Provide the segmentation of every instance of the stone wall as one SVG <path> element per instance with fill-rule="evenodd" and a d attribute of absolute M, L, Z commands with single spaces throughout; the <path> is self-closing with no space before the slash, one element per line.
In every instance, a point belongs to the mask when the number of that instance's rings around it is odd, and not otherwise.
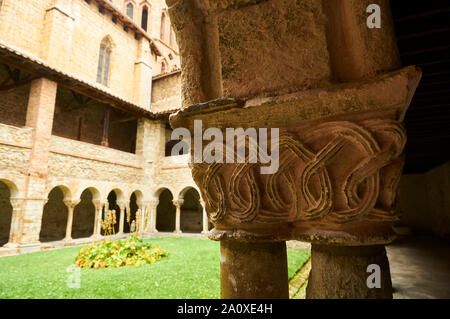
<path fill-rule="evenodd" d="M 26 119 L 26 114 L 28 98 L 30 89 L 30 84 L 18 88 L 12 89 L 5 91 L 0 91 L 0 123 L 21 127 L 25 125 Z M 1 76 L 0 77 L 1 80 L 5 79 L 5 77 Z"/>
<path fill-rule="evenodd" d="M 450 239 L 450 161 L 423 174 L 411 174 L 402 176 L 400 191 L 400 199 L 402 214 L 401 221 L 405 224 L 411 227 L 416 231 L 440 236 L 444 238 Z"/>
<path fill-rule="evenodd" d="M 152 95 L 152 112 L 160 112 L 177 109 L 181 107 L 181 73 L 178 72 L 164 77 L 153 80 Z"/>
<path fill-rule="evenodd" d="M 182 191 L 191 187 L 196 189 L 198 192 L 198 188 L 192 178 L 192 174 L 190 169 L 188 165 L 189 155 L 183 155 L 179 156 L 164 157 L 160 159 L 155 170 L 155 178 L 154 182 L 156 190 L 165 187 L 169 188 L 173 195 L 174 195 L 174 199 L 179 199 L 180 194 Z"/>
<path fill-rule="evenodd" d="M 2 175 L 11 176 L 22 175 L 20 174 L 26 175 L 29 164 L 33 130 L 30 128 L 19 128 L 7 125 L 0 124 L 0 170 Z"/>
<path fill-rule="evenodd" d="M 139 158 L 133 154 L 114 150 L 109 148 L 52 136 L 51 152 L 49 160 L 49 175 L 55 177 L 67 177 L 115 182 L 141 184 L 145 184 L 145 178 Z"/>

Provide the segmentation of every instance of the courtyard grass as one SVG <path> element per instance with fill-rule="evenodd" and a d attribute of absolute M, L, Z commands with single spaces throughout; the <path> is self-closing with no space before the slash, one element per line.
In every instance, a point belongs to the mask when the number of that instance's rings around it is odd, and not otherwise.
<path fill-rule="evenodd" d="M 81 277 L 81 283 L 80 288 L 69 288 L 67 284 L 68 277 L 73 273 L 66 271 L 74 262 L 81 247 L 68 248 L 0 258 L 0 299 L 14 298 L 19 299 L 64 299 L 77 298 L 81 299 L 110 298 L 126 299 L 130 298 L 145 299 L 149 298 L 162 299 L 168 298 L 181 299 L 204 298 L 220 298 L 220 272 L 219 268 L 220 258 L 219 243 L 205 239 L 187 238 L 158 238 L 156 239 L 146 239 L 145 242 L 158 245 L 169 252 L 169 256 L 153 264 L 147 264 L 137 268 L 130 266 L 117 268 L 97 269 L 80 269 Z M 309 258 L 309 251 L 295 250 L 288 249 L 288 270 L 290 278 Z"/>

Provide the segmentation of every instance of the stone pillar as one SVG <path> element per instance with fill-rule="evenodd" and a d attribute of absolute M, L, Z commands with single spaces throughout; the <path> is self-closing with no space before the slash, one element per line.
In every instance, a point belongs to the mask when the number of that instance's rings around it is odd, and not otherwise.
<path fill-rule="evenodd" d="M 95 218 L 94 229 L 92 237 L 95 238 L 100 238 L 101 236 L 101 227 L 102 211 L 105 204 L 99 200 L 93 200 L 93 202 L 95 209 Z"/>
<path fill-rule="evenodd" d="M 28 176 L 26 184 L 20 229 L 20 243 L 26 245 L 38 245 L 43 208 L 47 200 L 46 185 L 47 180 L 48 162 L 49 153 L 57 88 L 57 83 L 44 78 L 32 81 L 31 85 L 26 118 L 26 126 L 34 128 L 33 141 L 30 157 Z"/>
<path fill-rule="evenodd" d="M 134 99 L 135 103 L 141 106 L 151 112 L 151 100 L 152 78 L 151 56 L 150 43 L 148 39 L 144 37 L 139 39 L 138 50 L 138 54 L 137 59 L 135 63 L 134 76 Z"/>
<path fill-rule="evenodd" d="M 182 207 L 184 200 L 182 199 L 178 199 L 180 200 L 173 200 L 173 204 L 175 205 L 176 209 L 176 216 L 175 229 L 174 233 L 182 233 L 180 225 L 181 215 L 181 205 Z"/>
<path fill-rule="evenodd" d="M 146 220 L 148 223 L 147 212 L 147 208 L 143 201 L 139 202 L 137 202 L 138 210 L 137 208 L 136 217 L 136 227 L 137 225 L 137 219 L 140 218 L 140 227 L 139 229 L 138 236 L 142 237 L 143 235 L 146 231 Z"/>
<path fill-rule="evenodd" d="M 392 226 L 396 219 L 397 190 L 403 164 L 403 153 L 406 137 L 402 122 L 421 76 L 421 71 L 415 67 L 401 68 L 388 0 L 283 1 L 279 0 L 255 1 L 242 0 L 222 1 L 167 0 L 172 24 L 177 35 L 182 63 L 182 85 L 183 109 L 169 117 L 172 128 L 187 128 L 191 135 L 192 175 L 201 192 L 209 218 L 215 226 L 208 237 L 221 241 L 222 255 L 221 270 L 222 296 L 236 298 L 265 297 L 257 288 L 261 281 L 274 289 L 273 297 L 286 298 L 287 280 L 280 280 L 284 275 L 282 264 L 274 264 L 276 271 L 269 271 L 260 279 L 261 268 L 241 266 L 247 274 L 243 275 L 239 267 L 250 254 L 259 260 L 272 254 L 282 256 L 280 243 L 291 239 L 312 242 L 312 273 L 306 297 L 317 298 L 390 298 L 392 294 L 387 260 L 383 256 L 384 246 L 395 238 Z M 363 287 L 370 273 L 362 274 L 370 262 L 378 262 L 383 276 L 381 292 L 366 291 Z M 366 8 L 370 4 L 378 4 L 381 8 L 382 29 L 368 29 Z M 213 142 L 203 142 L 202 134 L 209 128 L 216 128 Z M 204 152 L 217 160 L 212 163 L 203 159 Z M 239 156 L 238 148 L 245 149 L 244 157 Z M 193 125 L 196 120 L 201 121 L 201 127 Z M 279 280 L 286 289 L 276 286 Z M 267 21 L 283 21 L 276 25 Z M 234 144 L 243 141 L 242 148 Z M 357 266 L 350 266 L 355 262 L 362 262 Z M 227 128 L 242 129 L 233 132 Z M 319 289 L 327 284 L 329 289 Z"/>
<path fill-rule="evenodd" d="M 119 226 L 119 233 L 118 231 L 117 235 L 122 235 L 124 232 L 125 212 L 126 207 L 129 207 L 129 202 L 123 201 L 118 201 L 117 203 L 120 209 Z"/>
<path fill-rule="evenodd" d="M 4 245 L 5 248 L 17 248 L 19 245 L 21 220 L 22 216 L 22 207 L 24 203 L 24 199 L 16 198 L 11 198 L 10 201 L 11 204 L 13 209 L 12 214 L 10 233 L 8 244 Z"/>
<path fill-rule="evenodd" d="M 202 234 L 207 234 L 209 231 L 209 223 L 208 218 L 205 207 L 205 202 L 202 200 L 199 201 L 202 208 Z"/>
<path fill-rule="evenodd" d="M 71 11 L 71 6 L 69 0 L 57 0 L 52 2 L 51 6 L 47 9 L 45 13 L 42 33 L 41 54 L 42 59 L 48 62 L 51 66 L 63 69 L 67 69 L 69 62 L 70 51 L 72 48 L 72 35 L 74 26 L 75 18 Z"/>
<path fill-rule="evenodd" d="M 157 121 L 144 118 L 139 118 L 138 123 L 136 145 L 136 154 L 143 157 L 147 163 L 154 163 L 158 158 L 164 157 L 165 153 L 165 123 L 161 121 Z"/>
<path fill-rule="evenodd" d="M 383 245 L 366 246 L 338 246 L 314 244 L 311 250 L 311 269 L 307 291 L 307 297 L 311 299 L 336 298 L 344 299 L 355 298 L 359 299 L 364 298 L 368 298 L 372 299 L 376 298 L 391 299 L 393 292 L 389 264 L 385 249 Z M 369 277 L 374 270 L 369 265 L 374 265 L 379 268 L 380 284 L 379 288 L 370 288 L 367 283 Z"/>
<path fill-rule="evenodd" d="M 157 207 L 159 203 L 159 200 L 152 200 L 148 202 L 148 203 L 150 218 L 150 227 L 149 231 L 155 233 L 159 232 L 158 231 L 156 227 L 157 211 Z"/>
<path fill-rule="evenodd" d="M 285 298 L 289 298 L 286 246 L 285 242 L 269 242 L 265 243 L 255 242 L 239 242 L 232 240 L 224 240 L 220 242 L 221 252 L 221 297 L 224 299 L 250 299 L 259 298 L 264 299 Z"/>
<path fill-rule="evenodd" d="M 68 210 L 68 215 L 66 229 L 66 235 L 64 239 L 64 241 L 71 241 L 72 239 L 72 232 L 73 218 L 73 214 L 75 206 L 80 202 L 79 198 L 78 200 L 64 200 L 64 204 L 67 206 Z"/>

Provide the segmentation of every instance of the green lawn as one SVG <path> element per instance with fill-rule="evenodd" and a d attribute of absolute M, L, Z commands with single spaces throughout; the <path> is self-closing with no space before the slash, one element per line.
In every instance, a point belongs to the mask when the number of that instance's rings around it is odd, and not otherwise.
<path fill-rule="evenodd" d="M 160 238 L 145 240 L 153 244 L 160 244 L 161 248 L 167 250 L 170 255 L 154 264 L 149 264 L 136 268 L 132 266 L 106 269 L 81 269 L 81 288 L 68 288 L 67 281 L 71 273 L 65 271 L 73 263 L 80 247 L 69 248 L 0 258 L 0 299 L 11 298 L 51 298 L 78 298 L 82 299 L 101 298 L 187 298 L 220 298 L 219 255 L 219 243 L 205 239 L 183 238 Z M 300 266 L 309 258 L 309 251 L 288 250 L 288 269 L 290 278 Z"/>

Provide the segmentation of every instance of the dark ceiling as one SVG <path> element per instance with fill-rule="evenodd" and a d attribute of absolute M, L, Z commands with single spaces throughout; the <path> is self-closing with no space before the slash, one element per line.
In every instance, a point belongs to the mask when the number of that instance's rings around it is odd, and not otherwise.
<path fill-rule="evenodd" d="M 423 76 L 406 116 L 405 123 L 408 135 L 408 141 L 406 147 L 406 154 L 405 173 L 417 173 L 426 171 L 450 160 L 450 1 L 446 0 L 411 1 L 391 0 L 391 6 L 397 37 L 399 49 L 403 65 L 419 65 L 423 72 Z"/>

